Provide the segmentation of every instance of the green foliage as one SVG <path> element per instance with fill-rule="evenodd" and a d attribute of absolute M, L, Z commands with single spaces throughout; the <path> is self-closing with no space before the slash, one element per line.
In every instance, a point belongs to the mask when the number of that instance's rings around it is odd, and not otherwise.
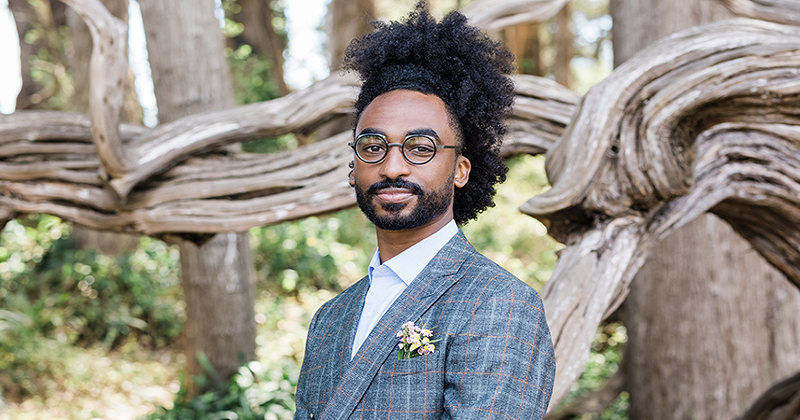
<path fill-rule="evenodd" d="M 276 64 L 271 61 L 263 52 L 256 51 L 242 35 L 244 31 L 244 24 L 236 20 L 243 9 L 236 0 L 222 0 L 222 6 L 225 12 L 225 26 L 223 31 L 232 47 L 226 48 L 226 54 L 231 72 L 236 103 L 242 105 L 272 100 L 281 96 L 279 86 L 270 73 Z M 288 134 L 275 138 L 259 138 L 242 143 L 242 151 L 257 153 L 276 153 L 296 148 L 299 143 L 295 134 Z M 288 41 L 286 31 L 286 19 L 282 1 L 274 0 L 269 3 L 273 11 L 272 25 L 278 35 L 284 37 L 284 46 Z"/>
<path fill-rule="evenodd" d="M 293 134 L 288 134 L 279 137 L 270 139 L 268 138 L 257 139 L 242 143 L 242 150 L 246 152 L 255 153 L 277 153 L 297 148 L 299 144 L 295 135 Z"/>
<path fill-rule="evenodd" d="M 3 388 L 0 394 L 0 420 L 84 419 L 96 418 L 115 419 L 132 419 L 131 413 L 145 413 L 154 409 L 156 405 L 170 403 L 174 398 L 174 394 L 179 388 L 177 369 L 181 363 L 182 355 L 172 353 L 169 349 L 144 350 L 139 343 L 129 341 L 111 353 L 101 344 L 85 348 L 37 335 L 30 340 L 13 341 L 15 351 L 25 355 L 24 371 L 18 368 L 0 371 L 0 382 Z M 7 356 L 1 349 L 0 356 Z"/>
<path fill-rule="evenodd" d="M 244 31 L 244 24 L 238 21 L 242 8 L 236 0 L 222 0 L 222 6 L 226 17 L 223 32 L 230 41 L 232 47 L 226 49 L 234 87 L 234 96 L 237 104 L 248 104 L 270 100 L 281 96 L 278 84 L 270 76 L 269 72 L 276 64 L 266 57 L 263 52 L 255 51 L 242 35 Z M 283 37 L 283 44 L 286 45 L 288 41 L 286 31 L 286 19 L 282 1 L 274 0 L 270 2 L 273 14 L 272 26 L 278 36 Z"/>
<path fill-rule="evenodd" d="M 30 101 L 36 108 L 63 111 L 71 111 L 70 99 L 75 93 L 74 85 L 71 76 L 67 71 L 65 60 L 66 54 L 66 49 L 69 44 L 69 28 L 65 26 L 56 27 L 52 14 L 51 6 L 48 2 L 41 0 L 28 0 L 34 15 L 28 17 L 30 28 L 23 36 L 23 42 L 33 45 L 37 48 L 33 55 L 22 58 L 28 60 L 31 79 L 38 84 L 39 91 L 24 99 Z"/>
<path fill-rule="evenodd" d="M 63 341 L 88 344 L 100 341 L 110 348 L 114 347 L 130 334 L 149 337 L 145 341 L 158 346 L 169 343 L 177 336 L 182 327 L 180 312 L 175 310 L 178 295 L 177 248 L 168 249 L 162 242 L 144 237 L 137 252 L 116 257 L 110 257 L 91 251 L 75 251 L 68 237 L 69 228 L 53 216 L 32 216 L 10 222 L 2 234 L 0 244 L 0 302 L 4 308 L 24 314 L 32 319 L 34 330 Z"/>
<path fill-rule="evenodd" d="M 31 318 L 19 313 L 6 310 L 0 310 L 0 395 L 13 400 L 19 400 L 25 396 L 34 394 L 42 389 L 42 378 L 50 376 L 54 367 L 51 363 L 58 362 L 59 358 L 52 359 L 53 353 L 38 334 L 32 329 L 33 322 Z"/>
<path fill-rule="evenodd" d="M 358 210 L 353 209 L 340 212 L 328 217 L 311 217 L 294 222 L 261 228 L 251 229 L 251 243 L 257 275 L 257 282 L 260 287 L 292 293 L 306 289 L 325 289 L 338 291 L 361 277 L 375 248 L 374 231 L 369 223 Z"/>
<path fill-rule="evenodd" d="M 243 365 L 229 381 L 223 382 L 219 379 L 207 359 L 203 357 L 198 357 L 205 370 L 205 375 L 197 379 L 200 388 L 211 388 L 208 392 L 189 398 L 186 386 L 182 386 L 172 407 L 160 407 L 146 419 L 150 420 L 222 420 L 291 419 L 295 408 L 294 404 L 297 372 L 293 365 L 270 369 L 256 361 Z"/>
<path fill-rule="evenodd" d="M 100 342 L 108 349 L 116 348 L 129 337 L 137 338 L 148 347 L 162 346 L 174 341 L 182 329 L 183 319 L 177 273 L 177 248 L 169 248 L 160 241 L 143 238 L 137 252 L 116 257 L 110 257 L 93 252 L 75 251 L 68 237 L 70 227 L 51 216 L 28 216 L 9 222 L 0 236 L 0 305 L 3 309 L 0 331 L 0 368 L 7 380 L 1 387 L 7 391 L 23 395 L 37 393 L 36 381 L 53 376 L 57 370 L 52 361 L 48 361 L 42 342 L 48 340 L 85 346 Z"/>
<path fill-rule="evenodd" d="M 253 52 L 252 47 L 247 44 L 243 44 L 234 50 L 229 51 L 228 59 L 234 85 L 234 96 L 237 104 L 249 104 L 273 99 L 281 96 L 277 83 L 269 77 L 269 72 L 273 63 L 262 54 Z"/>
<path fill-rule="evenodd" d="M 598 329 L 591 350 L 589 359 L 580 377 L 562 404 L 568 404 L 577 398 L 603 386 L 606 380 L 618 371 L 623 354 L 622 348 L 627 341 L 627 333 L 625 327 L 619 322 L 602 324 Z M 613 402 L 601 413 L 588 413 L 574 419 L 587 420 L 628 420 L 629 396 L 627 392 L 622 392 L 618 398 Z"/>

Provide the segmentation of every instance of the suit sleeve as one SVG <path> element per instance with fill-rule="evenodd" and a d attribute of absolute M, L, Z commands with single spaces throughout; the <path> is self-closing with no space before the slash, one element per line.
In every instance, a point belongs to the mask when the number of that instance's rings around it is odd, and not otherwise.
<path fill-rule="evenodd" d="M 314 315 L 310 323 L 305 347 L 305 351 L 296 391 L 296 410 L 294 416 L 294 420 L 308 420 L 308 410 L 309 386 L 307 386 L 310 380 L 310 366 L 311 362 L 307 356 L 310 354 L 310 343 L 315 335 L 315 328 L 320 313 L 319 309 Z"/>
<path fill-rule="evenodd" d="M 489 296 L 482 296 L 478 301 L 468 320 L 462 329 L 453 339 L 447 355 L 444 391 L 444 407 L 454 419 L 542 419 L 545 415 L 552 391 L 555 373 L 555 359 L 549 329 L 547 325 L 541 300 L 536 292 L 521 283 L 507 282 Z"/>

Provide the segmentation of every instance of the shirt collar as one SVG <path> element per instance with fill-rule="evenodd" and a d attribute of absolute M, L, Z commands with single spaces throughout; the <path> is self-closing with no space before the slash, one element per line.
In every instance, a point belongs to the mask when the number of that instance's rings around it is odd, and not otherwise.
<path fill-rule="evenodd" d="M 411 283 L 451 238 L 457 234 L 458 228 L 453 219 L 449 223 L 433 234 L 427 237 L 383 264 L 390 269 L 407 285 Z M 375 268 L 381 265 L 380 261 L 379 248 L 375 253 L 369 265 L 369 271 L 370 281 L 372 281 L 372 273 Z"/>

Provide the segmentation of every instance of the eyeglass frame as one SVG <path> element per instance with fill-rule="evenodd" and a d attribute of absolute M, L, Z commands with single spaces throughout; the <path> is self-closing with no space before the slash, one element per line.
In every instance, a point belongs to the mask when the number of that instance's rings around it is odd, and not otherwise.
<path fill-rule="evenodd" d="M 464 146 L 456 145 L 458 146 L 441 145 L 437 144 L 437 140 L 435 137 L 425 134 L 410 134 L 405 137 L 402 143 L 390 143 L 385 135 L 378 133 L 362 133 L 354 139 L 354 141 L 348 144 L 353 150 L 357 158 L 363 162 L 369 164 L 374 164 L 382 162 L 387 157 L 392 146 L 397 146 L 400 148 L 401 154 L 408 163 L 415 165 L 423 165 L 428 163 L 434 159 L 436 155 L 436 150 L 441 149 L 448 149 L 461 150 Z M 424 137 L 430 140 L 434 146 L 434 151 L 431 157 L 424 162 L 414 162 L 407 157 L 405 152 L 404 145 L 408 140 L 415 137 Z M 386 151 L 382 157 L 375 161 L 366 161 L 358 152 L 356 146 L 360 139 L 367 136 L 373 136 L 382 139 L 386 146 Z"/>

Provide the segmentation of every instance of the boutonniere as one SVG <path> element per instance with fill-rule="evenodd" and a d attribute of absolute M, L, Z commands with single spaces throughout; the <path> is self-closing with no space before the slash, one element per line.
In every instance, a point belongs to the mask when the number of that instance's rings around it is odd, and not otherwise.
<path fill-rule="evenodd" d="M 434 343 L 441 340 L 431 340 L 433 333 L 431 329 L 426 329 L 424 325 L 422 327 L 416 326 L 414 322 L 409 321 L 402 325 L 402 329 L 395 334 L 399 338 L 398 349 L 398 360 L 407 359 L 433 353 L 435 349 Z"/>

